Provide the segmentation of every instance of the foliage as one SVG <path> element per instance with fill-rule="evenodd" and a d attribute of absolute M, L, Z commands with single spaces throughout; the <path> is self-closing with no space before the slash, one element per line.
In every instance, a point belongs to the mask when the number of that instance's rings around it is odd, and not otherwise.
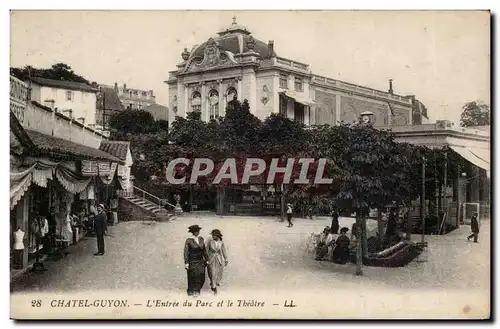
<path fill-rule="evenodd" d="M 32 67 L 28 65 L 22 68 L 16 68 L 14 67 L 10 68 L 10 74 L 14 76 L 23 81 L 29 79 L 30 75 L 31 77 L 48 78 L 46 79 L 60 80 L 77 82 L 91 84 L 86 78 L 75 73 L 72 68 L 68 65 L 63 63 L 58 63 L 53 65 L 47 69 L 41 69 Z"/>
<path fill-rule="evenodd" d="M 134 124 L 129 128 L 135 162 L 133 172 L 137 178 L 147 180 L 152 176 L 156 176 L 155 184 L 169 186 L 165 178 L 167 164 L 175 158 L 184 157 L 192 160 L 188 166 L 177 166 L 174 175 L 179 178 L 185 176 L 188 182 L 192 171 L 192 165 L 195 158 L 208 158 L 214 160 L 215 168 L 210 176 L 198 179 L 197 184 L 201 186 L 209 185 L 227 158 L 236 158 L 238 179 L 241 179 L 247 158 L 255 157 L 265 159 L 267 166 L 263 174 L 250 180 L 254 184 L 265 183 L 271 159 L 280 157 L 279 166 L 285 166 L 287 159 L 304 157 L 316 159 L 309 169 L 308 178 L 315 177 L 319 158 L 327 158 L 325 178 L 333 178 L 333 183 L 328 185 L 302 184 L 288 184 L 287 197 L 301 209 L 311 205 L 318 210 L 327 211 L 335 206 L 351 212 L 363 207 L 383 207 L 394 202 L 398 205 L 407 203 L 418 198 L 421 190 L 421 167 L 424 156 L 426 160 L 426 189 L 428 196 L 434 192 L 433 185 L 436 176 L 441 183 L 444 170 L 444 150 L 435 150 L 404 143 L 396 143 L 392 133 L 378 130 L 368 124 L 344 124 L 337 126 L 315 126 L 306 128 L 299 123 L 274 113 L 262 122 L 251 113 L 248 103 L 235 100 L 227 110 L 224 118 L 207 122 L 202 121 L 199 112 L 189 112 L 186 118 L 177 117 L 171 124 L 169 133 L 146 128 L 152 125 L 151 120 L 128 119 L 123 121 Z M 448 185 L 457 174 L 456 162 L 461 158 L 448 150 Z M 300 175 L 300 167 L 297 163 L 293 168 L 292 181 Z M 280 184 L 284 175 L 277 175 L 276 184 Z M 223 180 L 220 184 L 229 184 L 229 180 Z"/>
<path fill-rule="evenodd" d="M 160 133 L 166 133 L 168 130 L 168 123 L 164 120 L 155 121 L 154 117 L 150 112 L 143 110 L 134 110 L 128 109 L 116 113 L 110 118 L 109 122 L 112 132 L 112 139 L 117 140 L 128 140 L 131 136 L 143 134 Z"/>
<path fill-rule="evenodd" d="M 490 107 L 487 105 L 478 101 L 475 101 L 466 103 L 463 107 L 463 111 L 461 115 L 461 120 L 460 125 L 463 127 L 467 127 L 487 125 L 491 125 L 491 114 Z"/>

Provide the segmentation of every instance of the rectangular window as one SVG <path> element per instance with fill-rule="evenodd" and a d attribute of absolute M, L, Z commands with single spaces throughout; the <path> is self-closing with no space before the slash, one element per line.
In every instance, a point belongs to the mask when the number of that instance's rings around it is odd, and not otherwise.
<path fill-rule="evenodd" d="M 299 91 L 302 92 L 303 90 L 303 82 L 302 78 L 295 77 L 295 91 Z"/>
<path fill-rule="evenodd" d="M 279 113 L 285 117 L 287 117 L 287 107 L 288 99 L 282 96 L 280 96 L 279 101 Z"/>
<path fill-rule="evenodd" d="M 280 88 L 284 89 L 288 89 L 288 76 L 285 74 L 280 74 L 280 80 L 279 82 Z"/>
<path fill-rule="evenodd" d="M 66 100 L 69 101 L 73 101 L 74 97 L 74 92 L 72 91 L 66 91 Z"/>

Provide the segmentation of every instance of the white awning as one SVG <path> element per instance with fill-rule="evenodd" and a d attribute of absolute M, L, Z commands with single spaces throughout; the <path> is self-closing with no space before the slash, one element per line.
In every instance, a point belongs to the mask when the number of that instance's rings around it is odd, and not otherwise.
<path fill-rule="evenodd" d="M 468 148 L 466 147 L 450 146 L 453 150 L 465 159 L 476 166 L 485 170 L 489 173 L 490 169 L 490 154 L 489 150 L 485 149 Z"/>
<path fill-rule="evenodd" d="M 286 90 L 286 91 L 279 93 L 287 97 L 294 99 L 294 101 L 303 105 L 308 106 L 315 104 L 315 101 L 309 98 L 302 94 L 294 92 L 295 91 Z"/>

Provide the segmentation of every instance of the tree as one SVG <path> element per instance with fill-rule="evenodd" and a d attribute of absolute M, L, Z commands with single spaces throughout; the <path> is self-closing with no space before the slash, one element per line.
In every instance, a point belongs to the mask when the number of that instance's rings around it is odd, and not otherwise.
<path fill-rule="evenodd" d="M 46 78 L 48 79 L 70 81 L 91 84 L 86 78 L 75 73 L 72 68 L 68 65 L 64 63 L 58 63 L 53 65 L 47 69 L 41 69 L 32 67 L 28 65 L 22 68 L 10 68 L 10 74 L 11 74 L 19 79 L 24 81 L 32 77 Z"/>
<path fill-rule="evenodd" d="M 128 109 L 114 114 L 109 120 L 110 127 L 113 132 L 113 137 L 114 139 L 125 136 L 128 134 L 136 135 L 137 134 L 145 134 L 154 132 L 158 130 L 156 122 L 154 118 L 150 112 L 143 110 L 132 110 Z"/>
<path fill-rule="evenodd" d="M 490 107 L 487 105 L 478 101 L 475 101 L 466 103 L 463 107 L 463 111 L 461 115 L 461 120 L 460 125 L 463 127 L 469 127 L 487 125 L 491 125 L 491 118 Z"/>

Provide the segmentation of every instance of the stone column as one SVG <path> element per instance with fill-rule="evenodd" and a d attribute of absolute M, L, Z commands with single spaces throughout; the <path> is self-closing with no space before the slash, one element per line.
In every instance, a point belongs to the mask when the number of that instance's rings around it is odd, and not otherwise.
<path fill-rule="evenodd" d="M 243 98 L 242 83 L 242 79 L 243 78 L 239 77 L 237 79 L 237 85 L 238 101 L 239 99 L 242 103 L 243 102 Z"/>
<path fill-rule="evenodd" d="M 273 77 L 273 85 L 271 89 L 272 90 L 272 94 L 273 106 L 271 113 L 279 113 L 280 108 L 279 107 L 279 90 L 280 92 L 279 85 L 279 75 L 276 73 Z"/>
<path fill-rule="evenodd" d="M 29 236 L 29 198 L 30 188 L 25 193 L 23 197 L 17 202 L 16 217 L 17 226 L 16 231 L 19 226 L 21 229 L 25 234 L 23 244 L 24 242 L 23 259 L 23 269 L 28 265 L 28 258 Z"/>
<path fill-rule="evenodd" d="M 335 110 L 335 117 L 334 122 L 330 123 L 333 125 L 337 125 L 339 123 L 336 123 L 342 120 L 341 115 L 342 111 L 341 110 L 341 95 L 339 94 L 335 94 L 335 99 L 336 103 Z"/>
<path fill-rule="evenodd" d="M 201 82 L 201 117 L 202 121 L 208 122 L 209 120 L 209 112 L 207 108 L 206 107 L 206 84 L 205 82 Z"/>
<path fill-rule="evenodd" d="M 250 87 L 249 85 L 250 91 L 250 100 L 249 98 L 250 106 L 250 112 L 255 115 L 258 111 L 258 108 L 261 104 L 258 103 L 257 98 L 257 92 L 256 75 L 254 71 L 253 70 L 250 76 Z"/>
<path fill-rule="evenodd" d="M 219 116 L 224 116 L 225 114 L 225 101 L 224 103 L 225 92 L 223 88 L 223 80 L 221 79 L 218 80 L 219 86 Z"/>
<path fill-rule="evenodd" d="M 187 113 L 188 111 L 189 113 L 189 107 L 188 109 L 189 104 L 188 103 L 189 97 L 188 93 L 189 94 L 188 84 L 184 84 L 184 101 L 183 108 L 184 106 L 183 112 L 181 112 L 184 118 L 186 117 Z M 178 109 L 178 112 L 180 112 L 180 109 Z"/>

